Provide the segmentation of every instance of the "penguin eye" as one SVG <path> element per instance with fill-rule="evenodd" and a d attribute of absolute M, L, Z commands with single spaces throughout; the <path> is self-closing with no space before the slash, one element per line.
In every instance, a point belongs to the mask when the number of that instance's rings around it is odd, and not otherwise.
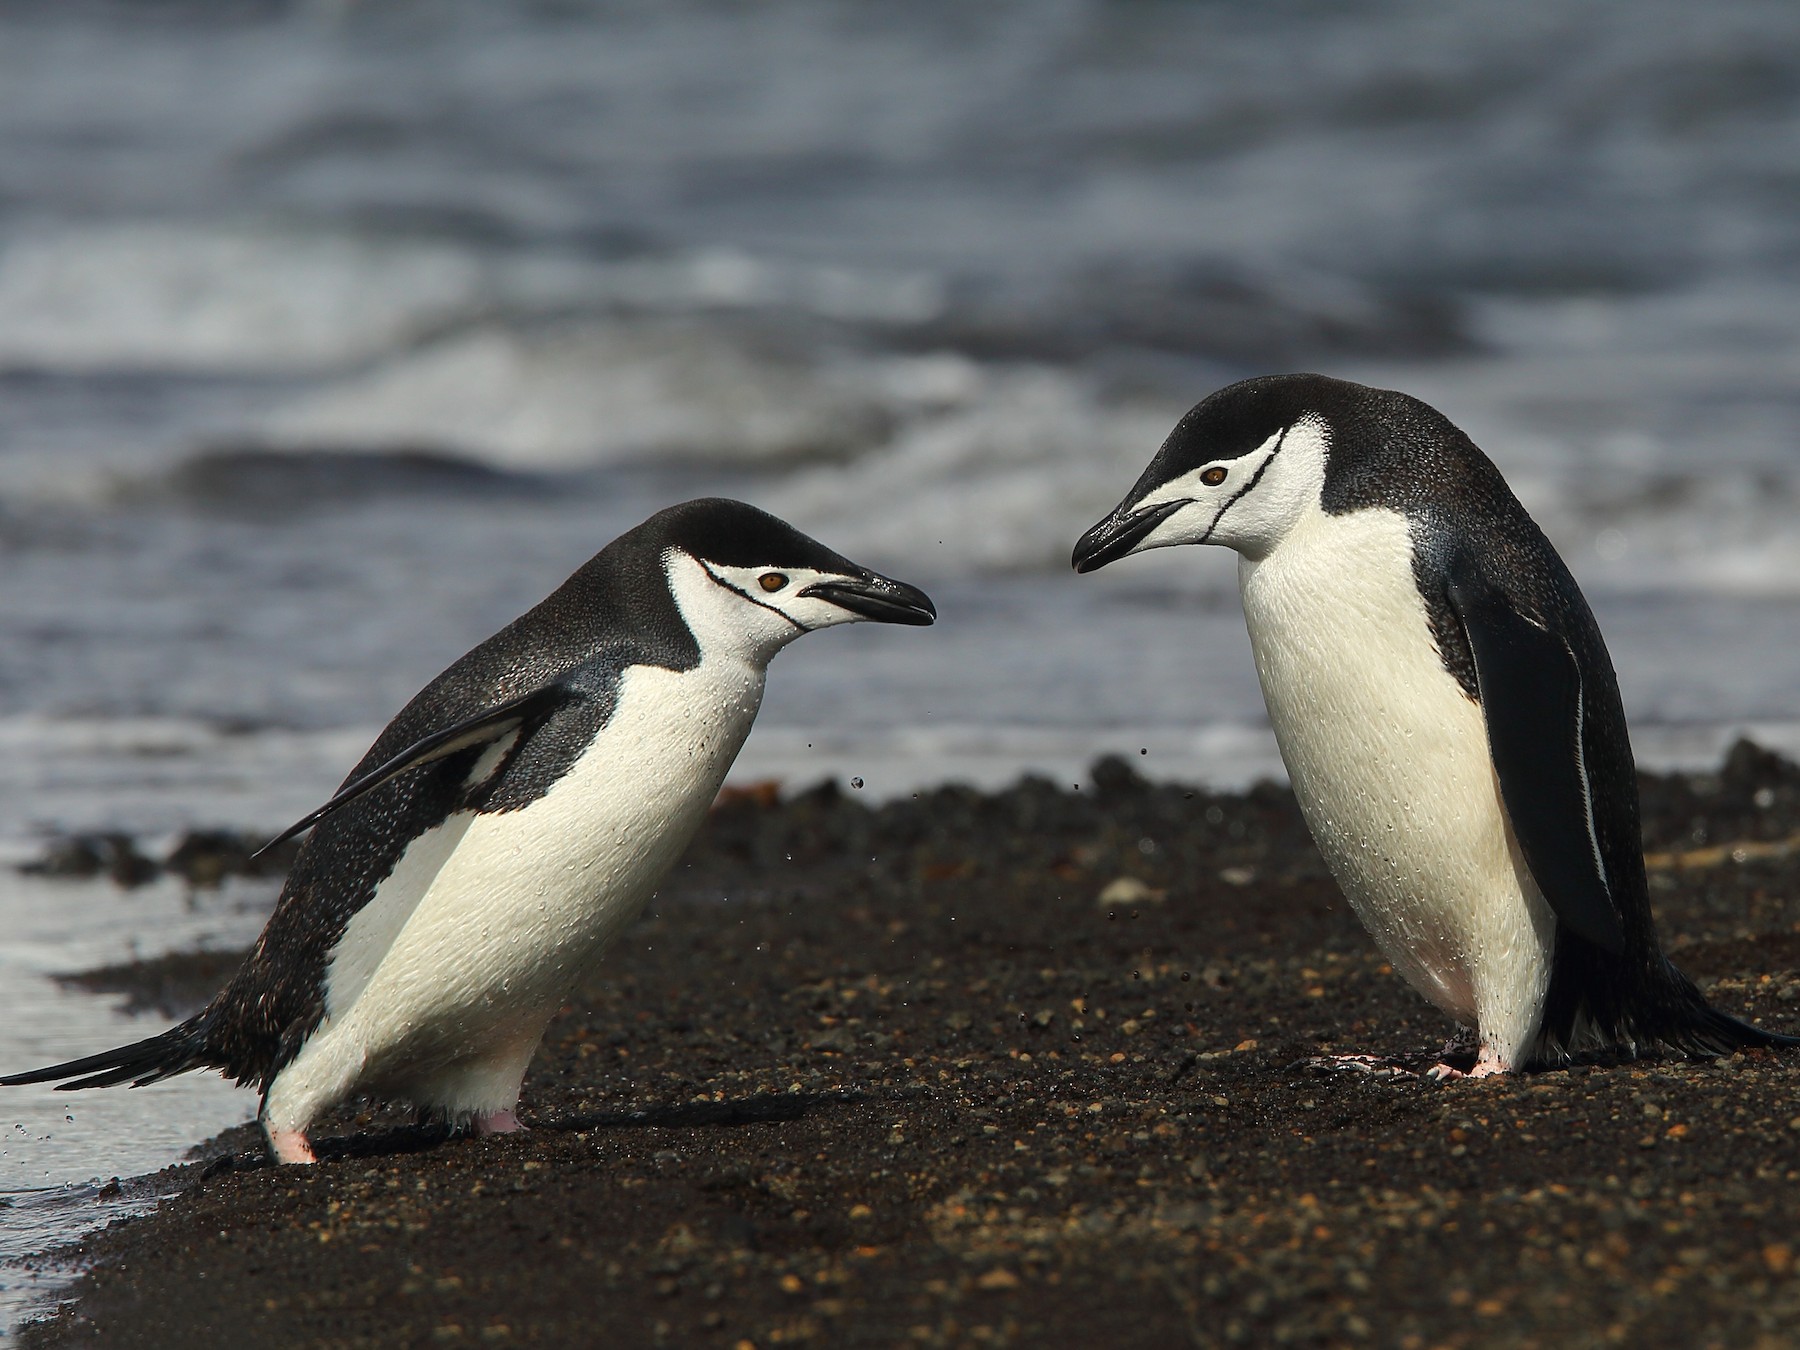
<path fill-rule="evenodd" d="M 1203 471 L 1200 476 L 1201 482 L 1208 486 L 1217 486 L 1223 483 L 1228 475 L 1226 468 L 1215 466 Z"/>
<path fill-rule="evenodd" d="M 763 574 L 758 578 L 758 583 L 765 592 L 771 593 L 781 590 L 789 583 L 789 577 L 785 574 L 779 572 L 771 571 Z"/>

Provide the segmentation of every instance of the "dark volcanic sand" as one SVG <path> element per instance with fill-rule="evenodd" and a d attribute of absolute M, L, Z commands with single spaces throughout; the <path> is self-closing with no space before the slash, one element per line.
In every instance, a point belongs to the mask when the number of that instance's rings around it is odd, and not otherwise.
<path fill-rule="evenodd" d="M 751 794 L 724 804 L 659 902 L 552 1028 L 525 1087 L 529 1135 L 477 1142 L 347 1113 L 324 1134 L 322 1166 L 274 1169 L 248 1129 L 220 1141 L 221 1159 L 178 1171 L 179 1197 L 82 1245 L 89 1263 L 59 1317 L 28 1332 L 30 1345 L 897 1345 L 1159 1346 L 1241 1344 L 1792 1346 L 1800 1334 L 1800 1053 L 1589 1067 L 1449 1085 L 1310 1071 L 1296 1062 L 1324 1050 L 1430 1057 L 1448 1026 L 1385 968 L 1333 889 L 1285 790 L 1226 797 L 1146 785 L 1115 762 L 1098 791 L 1073 795 L 1033 781 L 992 798 L 952 789 L 874 810 L 827 790 L 779 806 Z M 1800 837 L 1800 769 L 1741 745 L 1718 776 L 1645 780 L 1650 851 L 1655 885 L 1665 943 L 1725 1009 L 1800 1030 L 1800 854 L 1717 845 Z M 181 971 L 165 966 L 152 994 L 170 998 Z"/>

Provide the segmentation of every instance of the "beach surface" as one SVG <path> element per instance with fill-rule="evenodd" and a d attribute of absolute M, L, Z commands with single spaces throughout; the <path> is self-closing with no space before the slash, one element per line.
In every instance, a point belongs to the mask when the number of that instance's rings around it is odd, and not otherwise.
<path fill-rule="evenodd" d="M 1305 1061 L 1324 1052 L 1368 1052 L 1428 1065 L 1452 1029 L 1389 971 L 1346 909 L 1284 788 L 1225 794 L 1149 783 L 1114 759 L 1079 793 L 1036 779 L 994 795 L 949 788 L 869 809 L 851 789 L 729 793 L 652 909 L 554 1023 L 526 1081 L 524 1135 L 456 1139 L 392 1113 L 347 1110 L 320 1131 L 321 1166 L 273 1168 L 249 1126 L 213 1141 L 198 1162 L 137 1183 L 169 1198 L 41 1263 L 82 1266 L 51 1317 L 24 1329 L 25 1345 L 927 1345 L 1142 1346 L 1250 1344 L 1786 1346 L 1799 1328 L 1800 1056 L 1757 1051 L 1718 1061 L 1587 1065 L 1474 1083 L 1321 1071 Z M 1646 846 L 1665 947 L 1721 1008 L 1781 1030 L 1800 1029 L 1800 767 L 1742 743 L 1715 773 L 1645 778 Z M 211 957 L 116 969 L 87 979 L 181 1013 L 211 993 L 223 968 Z"/>

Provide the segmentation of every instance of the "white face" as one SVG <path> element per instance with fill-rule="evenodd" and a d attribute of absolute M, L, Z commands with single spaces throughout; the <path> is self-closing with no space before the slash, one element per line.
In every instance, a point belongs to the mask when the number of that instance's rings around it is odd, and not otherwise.
<path fill-rule="evenodd" d="M 764 663 L 789 642 L 809 631 L 863 620 L 867 617 L 821 596 L 804 594 L 809 585 L 858 579 L 808 568 L 728 566 L 700 559 L 673 548 L 664 555 L 664 565 L 676 603 L 703 650 L 733 653 L 757 663 Z"/>
<path fill-rule="evenodd" d="M 1271 552 L 1300 518 L 1319 505 L 1330 431 L 1321 418 L 1305 417 L 1245 455 L 1204 463 L 1157 487 L 1132 504 L 1132 513 L 1168 504 L 1178 504 L 1130 552 L 1189 543 L 1211 543 L 1230 547 L 1255 560 Z"/>

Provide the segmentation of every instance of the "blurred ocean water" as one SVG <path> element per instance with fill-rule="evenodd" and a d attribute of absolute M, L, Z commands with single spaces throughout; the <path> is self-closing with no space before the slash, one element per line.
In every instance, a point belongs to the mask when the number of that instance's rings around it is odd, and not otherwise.
<path fill-rule="evenodd" d="M 872 796 L 954 778 L 996 784 L 1028 767 L 1078 779 L 1096 753 L 1124 749 L 1148 772 L 1236 783 L 1278 770 L 1240 626 L 1230 558 L 1188 549 L 1075 581 L 1065 562 L 1073 537 L 1118 498 L 1185 407 L 1235 377 L 1308 368 L 1409 390 L 1449 413 L 1499 462 L 1587 588 L 1611 643 L 1643 760 L 1704 762 L 1740 729 L 1800 749 L 1800 9 L 1782 0 L 1641 0 L 1628 6 L 1111 2 L 857 3 L 41 3 L 0 8 L 0 744 L 0 842 L 17 852 L 43 827 L 277 826 L 316 804 L 410 692 L 649 510 L 701 492 L 740 494 L 937 593 L 945 620 L 931 635 L 846 630 L 783 655 L 739 777 L 863 777 Z"/>
<path fill-rule="evenodd" d="M 1228 559 L 1160 556 L 1077 584 L 1062 571 L 1072 536 L 1118 496 L 1183 408 L 1224 381 L 1260 371 L 1309 367 L 1408 389 L 1440 405 L 1496 457 L 1588 587 L 1612 639 L 1647 760 L 1707 754 L 1739 724 L 1788 738 L 1800 716 L 1800 458 L 1800 14 L 1787 4 L 1538 6 L 1115 4 L 1071 1 L 987 6 L 310 4 L 24 5 L 0 13 L 0 539 L 10 580 L 0 603 L 0 732 L 16 770 L 0 793 L 0 838 L 43 824 L 267 823 L 312 800 L 363 739 L 421 682 L 650 508 L 696 492 L 734 491 L 958 600 L 929 641 L 862 635 L 785 659 L 745 772 L 826 776 L 877 766 L 886 791 L 948 776 L 1007 777 L 1023 761 L 1065 772 L 1102 749 L 1150 737 L 1148 767 L 1233 781 L 1275 768 L 1233 612 Z M 806 758 L 811 731 L 839 748 Z"/>

